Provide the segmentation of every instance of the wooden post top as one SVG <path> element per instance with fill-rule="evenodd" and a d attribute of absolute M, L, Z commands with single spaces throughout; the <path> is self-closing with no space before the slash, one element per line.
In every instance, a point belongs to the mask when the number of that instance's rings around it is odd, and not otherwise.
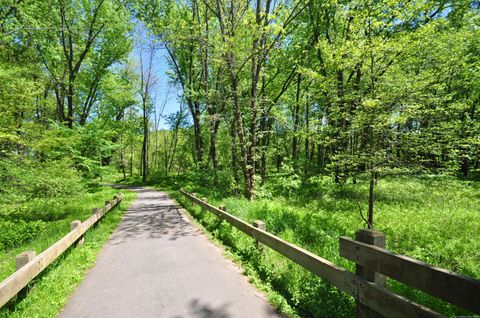
<path fill-rule="evenodd" d="M 365 243 L 383 248 L 385 248 L 386 244 L 386 242 L 385 235 L 381 232 L 375 230 L 369 229 L 361 229 L 356 232 L 355 235 L 356 240 Z"/>
<path fill-rule="evenodd" d="M 33 257 L 31 256 L 35 257 L 36 255 L 36 251 L 26 251 L 22 253 L 17 256 L 17 257 L 21 258 L 19 257 Z"/>
<path fill-rule="evenodd" d="M 27 264 L 36 257 L 36 252 L 34 251 L 26 251 L 16 256 L 16 270 L 18 270 L 22 267 Z"/>
<path fill-rule="evenodd" d="M 79 226 L 80 226 L 82 222 L 79 220 L 75 220 L 71 222 L 70 225 L 70 230 L 74 230 L 75 229 Z"/>
<path fill-rule="evenodd" d="M 263 221 L 259 220 L 255 220 L 253 223 L 253 226 L 259 229 L 264 230 L 266 229 L 266 225 Z"/>

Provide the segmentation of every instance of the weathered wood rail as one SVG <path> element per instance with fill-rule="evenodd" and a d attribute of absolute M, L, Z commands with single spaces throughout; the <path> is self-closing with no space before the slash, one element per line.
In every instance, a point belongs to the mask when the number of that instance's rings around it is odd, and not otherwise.
<path fill-rule="evenodd" d="M 475 313 L 480 313 L 480 281 L 475 279 L 463 276 L 451 271 L 433 266 L 418 260 L 405 256 L 396 254 L 386 250 L 359 242 L 346 237 L 340 237 L 340 255 L 343 257 L 371 270 L 385 275 L 450 303 Z"/>
<path fill-rule="evenodd" d="M 357 264 L 357 272 L 353 273 L 329 261 L 246 222 L 226 212 L 224 207 L 217 208 L 191 194 L 180 189 L 180 193 L 192 202 L 202 207 L 203 211 L 209 211 L 251 237 L 278 252 L 319 277 L 326 280 L 355 299 L 357 304 L 357 317 L 386 317 L 390 318 L 439 317 L 445 316 L 413 301 L 390 291 L 385 287 L 385 275 L 474 313 L 480 314 L 480 280 L 466 277 L 444 269 L 434 267 L 420 261 L 404 256 L 395 254 L 375 245 L 377 238 L 383 239 L 383 247 L 386 238 L 379 232 L 368 230 L 360 230 L 357 234 L 357 241 L 347 237 L 340 237 L 340 255 Z"/>
<path fill-rule="evenodd" d="M 32 259 L 32 252 L 21 253 L 20 258 L 26 257 L 27 261 L 20 262 L 21 267 L 17 269 L 17 271 L 0 283 L 0 309 L 20 292 L 37 276 L 52 263 L 70 247 L 76 243 L 82 241 L 85 232 L 97 223 L 103 216 L 120 202 L 124 198 L 121 192 L 118 196 L 114 196 L 113 200 L 107 201 L 104 207 L 93 209 L 93 214 L 86 220 L 83 223 L 79 221 L 73 221 L 71 225 L 71 231 L 58 241 L 40 254 Z M 17 268 L 19 263 L 17 257 Z"/>

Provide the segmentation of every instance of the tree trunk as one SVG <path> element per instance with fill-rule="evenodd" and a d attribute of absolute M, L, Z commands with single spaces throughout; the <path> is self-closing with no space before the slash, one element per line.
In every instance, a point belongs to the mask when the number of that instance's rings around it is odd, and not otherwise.
<path fill-rule="evenodd" d="M 470 166 L 470 162 L 469 162 L 468 158 L 464 157 L 462 161 L 461 168 L 461 170 L 463 177 L 468 177 L 469 175 Z"/>
<path fill-rule="evenodd" d="M 148 176 L 148 136 L 149 132 L 148 121 L 148 117 L 147 102 L 148 101 L 144 100 L 143 105 L 143 134 L 142 155 L 142 179 L 143 183 L 146 183 Z"/>
<path fill-rule="evenodd" d="M 58 121 L 63 124 L 65 121 L 65 110 L 64 99 L 64 95 L 62 91 L 62 87 L 56 83 L 55 84 L 54 88 L 57 106 L 57 111 Z"/>
<path fill-rule="evenodd" d="M 305 139 L 305 159 L 308 160 L 309 158 L 309 152 L 310 152 L 309 148 L 309 144 L 310 132 L 309 133 L 310 125 L 310 117 L 309 119 L 310 113 L 310 107 L 309 102 L 307 102 L 305 108 L 305 130 L 306 134 Z"/>
<path fill-rule="evenodd" d="M 260 130 L 262 133 L 262 135 L 260 139 L 260 149 L 261 155 L 260 168 L 261 182 L 263 185 L 266 179 L 267 171 L 267 152 L 269 144 L 270 138 L 270 134 L 268 126 L 270 121 L 266 118 L 266 114 L 263 114 L 260 120 Z"/>
<path fill-rule="evenodd" d="M 374 190 L 376 182 L 376 174 L 373 170 L 370 175 L 369 194 L 368 214 L 368 223 L 367 225 L 369 229 L 373 229 L 373 222 L 374 202 Z"/>
<path fill-rule="evenodd" d="M 194 111 L 192 115 L 193 119 L 194 129 L 194 138 L 196 153 L 196 160 L 197 164 L 201 167 L 202 166 L 203 158 L 203 140 L 201 134 L 200 113 L 200 108 L 198 102 L 193 102 L 193 106 Z"/>
<path fill-rule="evenodd" d="M 237 85 L 238 87 L 237 79 L 232 71 L 231 82 L 234 114 L 234 118 L 236 133 L 238 137 L 240 149 L 241 160 L 240 160 L 242 171 L 244 176 L 245 196 L 249 199 L 253 199 L 254 178 L 251 173 L 252 169 L 248 167 L 249 162 L 248 151 L 244 134 L 244 129 L 242 116 L 239 103 L 238 96 Z"/>
<path fill-rule="evenodd" d="M 67 127 L 72 128 L 73 128 L 73 96 L 74 92 L 73 83 L 72 83 L 68 85 L 67 104 L 67 114 L 66 121 Z"/>
<path fill-rule="evenodd" d="M 211 127 L 210 134 L 211 132 L 210 141 L 210 150 L 209 148 L 210 159 L 212 163 L 213 172 L 214 178 L 214 185 L 217 186 L 218 184 L 218 178 L 217 174 L 218 170 L 218 162 L 216 145 L 218 128 L 219 126 L 219 122 L 214 119 L 215 120 L 211 123 Z"/>
<path fill-rule="evenodd" d="M 294 116 L 293 138 L 292 139 L 292 160 L 294 164 L 294 166 L 297 159 L 298 138 L 297 134 L 298 134 L 300 118 L 300 98 L 301 78 L 301 74 L 299 73 L 297 77 L 296 103 L 295 105 Z"/>
<path fill-rule="evenodd" d="M 131 144 L 130 147 L 130 160 L 129 171 L 130 177 L 133 177 L 133 144 Z"/>
<path fill-rule="evenodd" d="M 237 135 L 235 127 L 235 123 L 232 121 L 230 128 L 231 144 L 231 158 L 232 172 L 234 179 L 234 194 L 237 195 L 239 194 L 239 190 L 238 187 L 240 183 L 240 178 L 238 172 L 238 166 L 237 145 L 236 146 L 237 139 Z"/>

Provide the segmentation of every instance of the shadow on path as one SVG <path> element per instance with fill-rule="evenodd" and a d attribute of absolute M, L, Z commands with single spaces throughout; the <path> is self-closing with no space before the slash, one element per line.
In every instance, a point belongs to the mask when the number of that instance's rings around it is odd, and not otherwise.
<path fill-rule="evenodd" d="M 96 263 L 61 314 L 59 318 L 103 318 L 107 317 L 124 318 L 140 317 L 149 318 L 281 318 L 259 293 L 251 286 L 238 268 L 224 258 L 222 254 L 182 212 L 179 206 L 163 192 L 135 187 L 128 187 L 139 194 L 137 198 L 125 214 L 118 228 L 99 254 Z"/>
<path fill-rule="evenodd" d="M 221 305 L 216 307 L 211 305 L 206 302 L 202 303 L 199 299 L 193 299 L 188 303 L 189 309 L 189 317 L 202 318 L 227 318 L 232 317 L 228 311 L 229 303 L 225 303 Z M 186 318 L 183 316 L 178 315 L 171 318 Z"/>
<path fill-rule="evenodd" d="M 166 194 L 159 195 L 159 192 L 154 190 L 134 187 L 129 187 L 129 189 L 141 194 L 141 204 L 133 204 L 125 215 L 115 234 L 111 237 L 111 243 L 116 244 L 120 244 L 139 237 L 154 239 L 164 237 L 168 238 L 171 242 L 183 237 L 194 236 L 199 234 L 198 230 L 190 224 L 184 220 L 177 206 L 172 204 L 173 203 Z"/>

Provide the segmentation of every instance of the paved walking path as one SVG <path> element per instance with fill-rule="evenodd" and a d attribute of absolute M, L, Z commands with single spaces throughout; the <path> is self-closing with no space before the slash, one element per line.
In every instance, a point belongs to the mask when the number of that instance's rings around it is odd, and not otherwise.
<path fill-rule="evenodd" d="M 149 189 L 137 188 L 138 197 L 126 214 L 116 231 L 100 252 L 95 265 L 77 290 L 60 316 L 62 318 L 98 317 L 105 318 L 115 317 L 196 318 L 223 318 L 238 317 L 247 318 L 280 317 L 257 290 L 252 287 L 234 264 L 224 258 L 220 249 L 212 244 L 189 220 L 175 203 L 165 193 Z"/>

